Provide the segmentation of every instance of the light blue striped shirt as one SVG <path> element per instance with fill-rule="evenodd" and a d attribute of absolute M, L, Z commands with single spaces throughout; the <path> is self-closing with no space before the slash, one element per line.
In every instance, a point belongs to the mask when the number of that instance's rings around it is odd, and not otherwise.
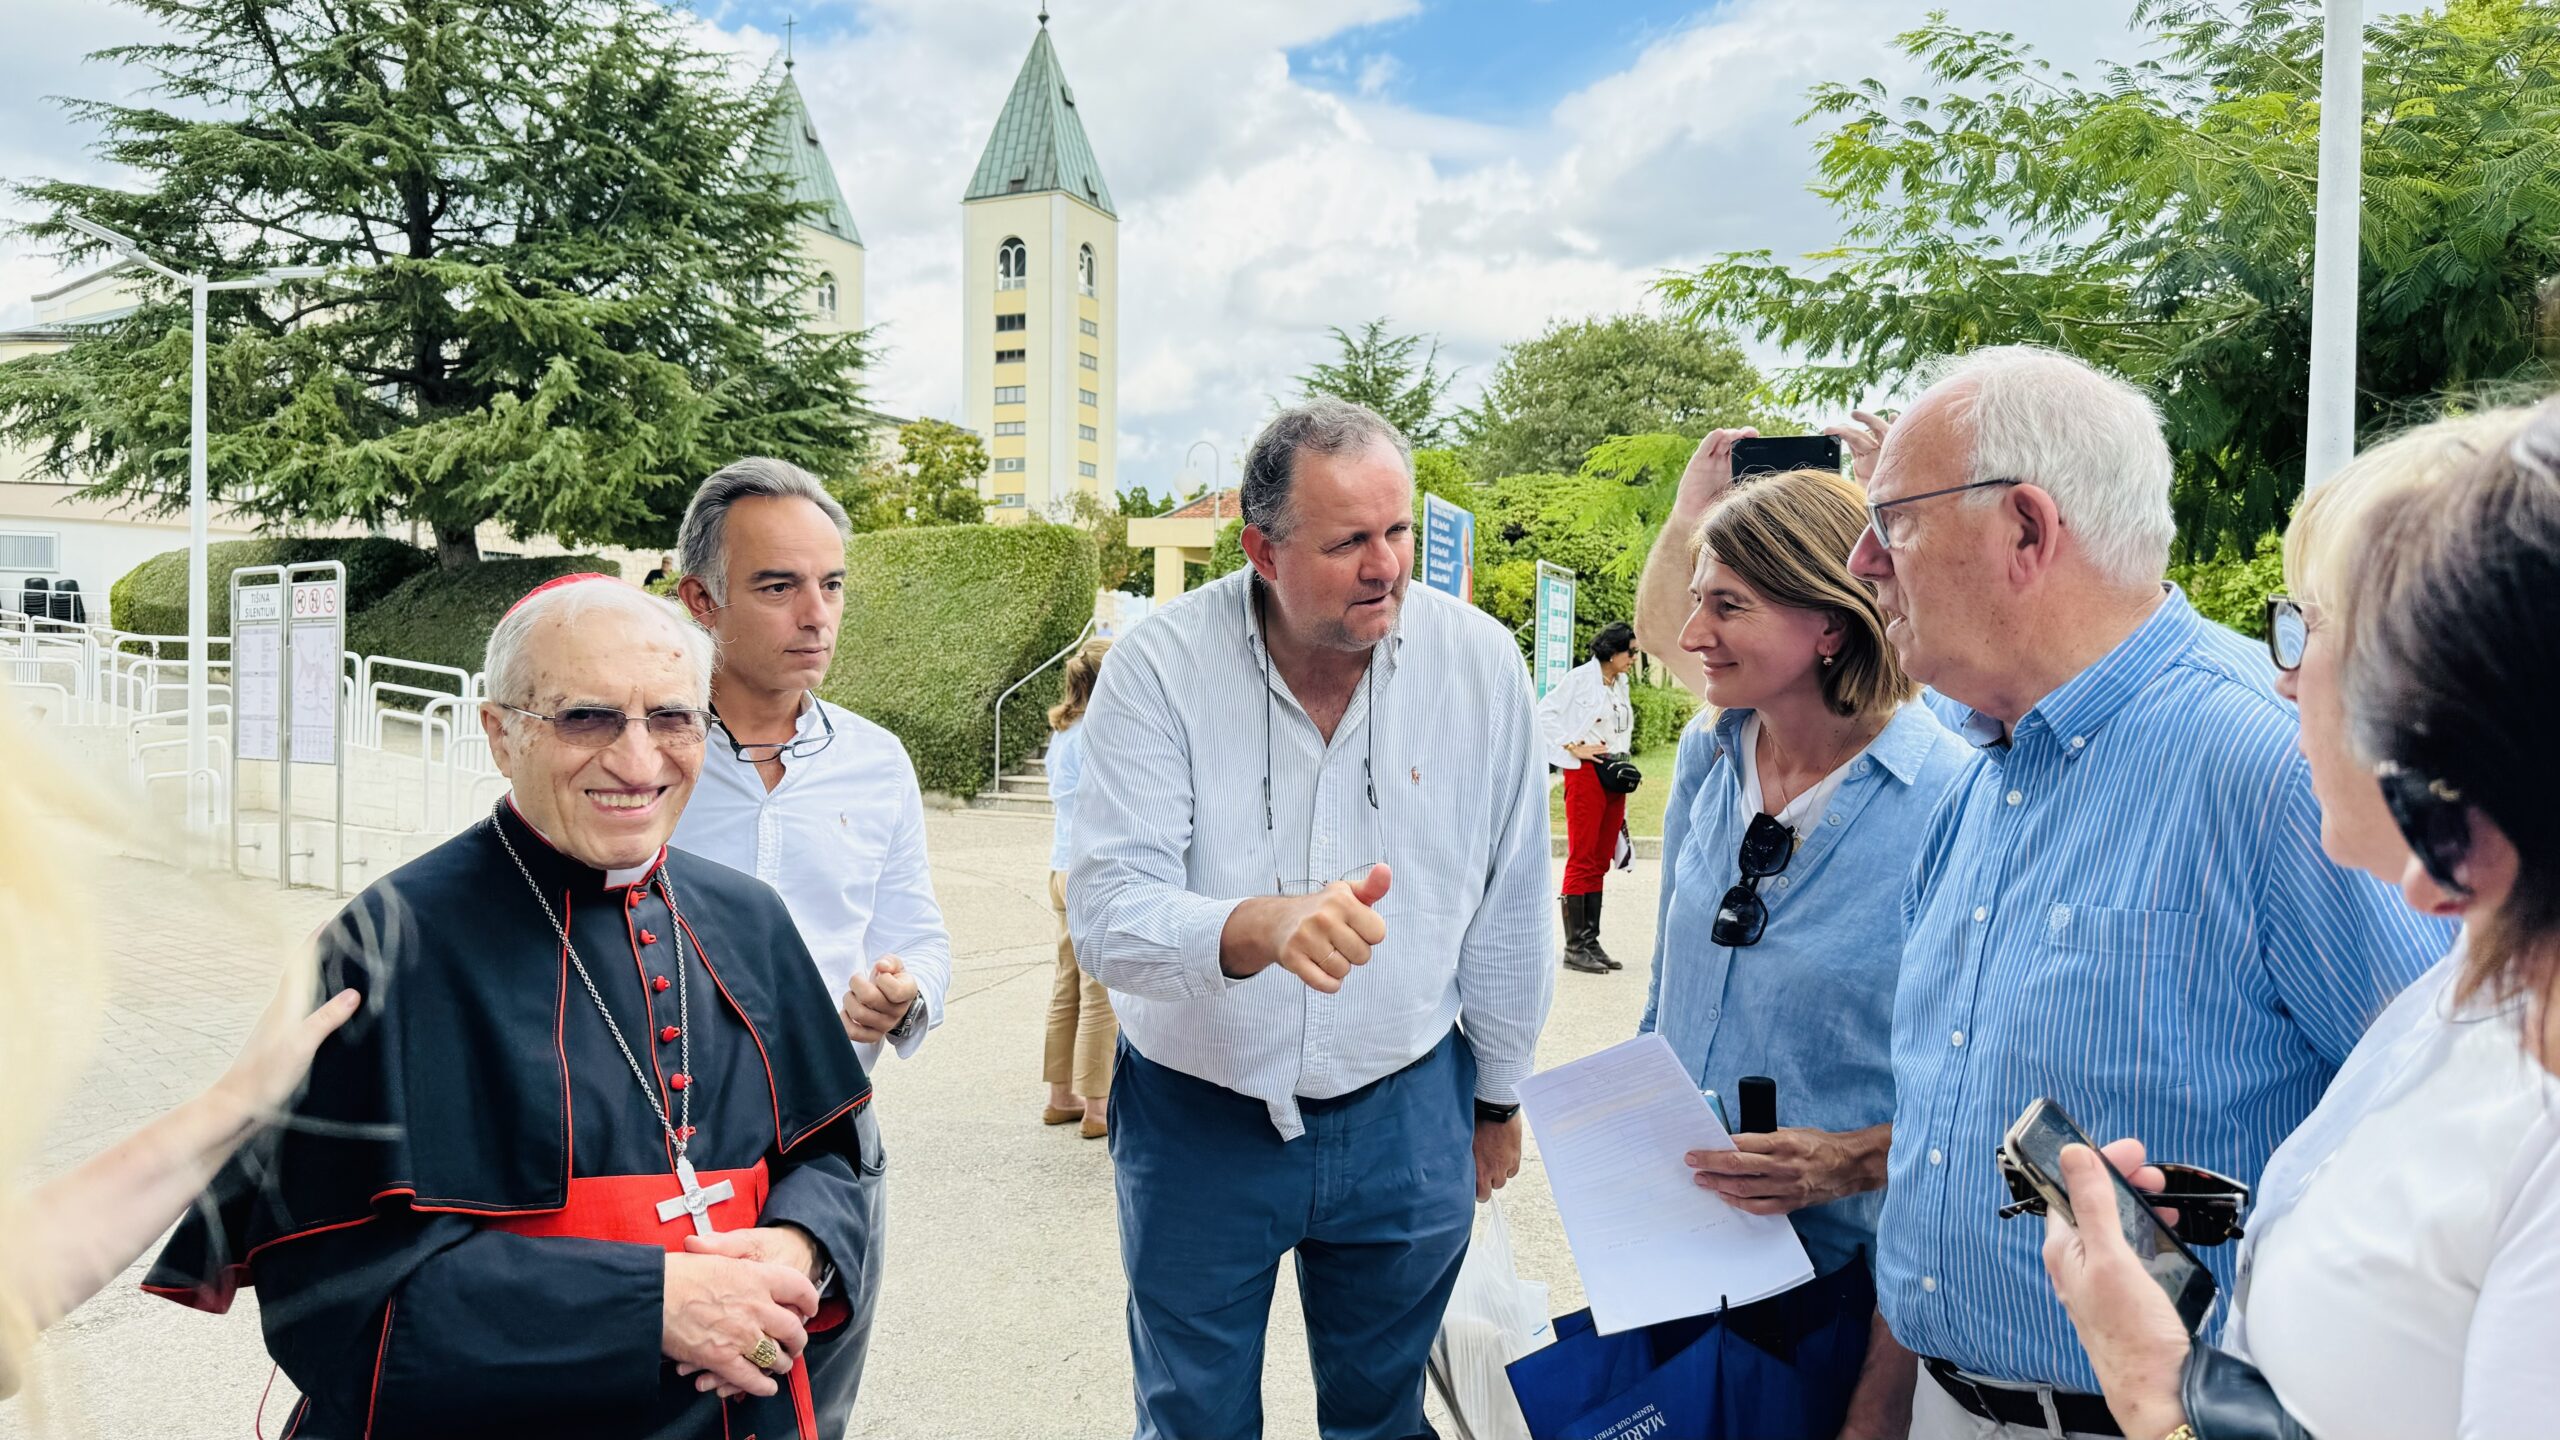
<path fill-rule="evenodd" d="M 1062 872 L 1070 868 L 1072 857 L 1073 808 L 1082 772 L 1083 727 L 1080 721 L 1058 733 L 1049 744 L 1045 761 L 1045 770 L 1053 814 L 1053 842 L 1050 864 L 1052 870 Z"/>
<path fill-rule="evenodd" d="M 1462 1026 L 1477 1063 L 1476 1098 L 1510 1104 L 1531 1067 L 1556 974 L 1547 784 L 1527 673 L 1509 633 L 1486 613 L 1419 585 L 1408 588 L 1398 623 L 1329 739 L 1319 732 L 1276 668 L 1267 671 L 1246 568 L 1178 598 L 1130 629 L 1102 669 L 1087 716 L 1066 907 L 1079 965 L 1110 989 L 1123 1036 L 1146 1059 L 1262 1101 L 1283 1140 L 1304 1133 L 1298 1100 L 1339 1097 L 1408 1066 Z M 1391 888 L 1376 906 L 1388 936 L 1334 995 L 1321 994 L 1278 965 L 1237 982 L 1219 967 L 1222 928 L 1239 903 L 1293 881 L 1329 881 L 1385 859 Z M 1266 714 L 1270 717 L 1268 809 L 1263 781 Z"/>
<path fill-rule="evenodd" d="M 1987 1377 L 2095 1392 L 2097 1382 L 2041 1267 L 2042 1223 L 1995 1217 L 2009 1197 L 1993 1160 L 2002 1134 L 2032 1099 L 2052 1097 L 2096 1140 L 2138 1135 L 2155 1158 L 2199 1164 L 2255 1184 L 2275 1147 L 2303 1120 L 2375 1014 L 2450 944 L 2451 926 L 2415 915 L 2388 887 L 2330 864 L 2318 851 L 2319 818 L 2291 707 L 2277 696 L 2264 647 L 2205 620 L 2173 588 L 2156 612 L 2110 654 L 2038 702 L 2003 747 L 1986 717 L 1965 732 L 1983 747 L 1938 814 L 1905 898 L 1908 935 L 1893 1027 L 1897 1109 L 1876 1277 L 1883 1313 L 1905 1346 Z M 2199 1252 L 2228 1293 L 2236 1246 Z"/>
<path fill-rule="evenodd" d="M 1786 869 L 1758 887 L 1770 917 L 1760 942 L 1739 949 L 1715 944 L 1711 931 L 1721 898 L 1738 879 L 1743 817 L 1740 733 L 1750 710 L 1702 713 L 1682 735 L 1664 826 L 1664 871 L 1650 989 L 1640 1031 L 1660 1031 L 1698 1085 L 1725 1097 L 1729 1114 L 1740 1076 L 1765 1074 L 1777 1082 L 1778 1124 L 1837 1132 L 1865 1129 L 1892 1120 L 1895 1096 L 1888 1038 L 1903 941 L 1902 888 L 1940 802 L 1973 756 L 1916 701 L 1903 706 L 1855 761 L 1821 816 L 1811 820 Z M 1790 1216 L 1819 1272 L 1829 1274 L 1872 1245 L 1883 1193 L 1873 1190 Z"/>

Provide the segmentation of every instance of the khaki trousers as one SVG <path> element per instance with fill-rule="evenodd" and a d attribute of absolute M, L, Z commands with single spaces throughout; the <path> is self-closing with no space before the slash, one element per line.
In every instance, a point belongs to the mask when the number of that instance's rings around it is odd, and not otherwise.
<path fill-rule="evenodd" d="M 1118 1029 L 1105 986 L 1081 972 L 1067 927 L 1063 872 L 1050 872 L 1049 895 L 1058 919 L 1057 955 L 1045 1037 L 1043 1077 L 1045 1084 L 1065 1084 L 1081 1099 L 1100 1099 L 1108 1096 Z"/>

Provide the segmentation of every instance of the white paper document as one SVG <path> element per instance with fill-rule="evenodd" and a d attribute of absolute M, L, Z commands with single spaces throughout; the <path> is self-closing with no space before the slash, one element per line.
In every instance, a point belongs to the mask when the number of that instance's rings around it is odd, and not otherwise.
<path fill-rule="evenodd" d="M 1747 1214 L 1696 1182 L 1683 1157 L 1690 1150 L 1735 1148 L 1728 1132 L 1660 1034 L 1647 1034 L 1531 1077 L 1519 1087 L 1523 1109 L 1535 1137 L 1599 1334 L 1607 1334 L 1765 1298 L 1814 1278 L 1812 1264 L 1786 1217 Z"/>

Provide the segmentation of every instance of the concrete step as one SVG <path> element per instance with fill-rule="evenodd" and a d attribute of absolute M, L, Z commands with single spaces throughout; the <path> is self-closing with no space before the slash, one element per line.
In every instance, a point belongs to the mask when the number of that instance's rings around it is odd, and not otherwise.
<path fill-rule="evenodd" d="M 1045 776 L 1045 753 L 1026 757 L 1018 762 L 1026 772 L 1035 775 Z"/>
<path fill-rule="evenodd" d="M 997 787 L 997 793 L 1024 797 L 1046 799 L 1050 797 L 1049 783 L 1045 775 L 1033 775 L 1014 774 L 1001 777 Z"/>
<path fill-rule="evenodd" d="M 1052 816 L 1055 808 L 1047 798 L 1013 794 L 997 793 L 978 796 L 971 801 L 969 808 L 994 812 L 1041 816 Z"/>
<path fill-rule="evenodd" d="M 443 843 L 447 834 L 349 824 L 345 829 L 340 887 L 349 894 Z M 290 876 L 293 884 L 330 889 L 329 871 L 333 839 L 330 823 L 297 815 L 291 827 Z M 238 828 L 237 870 L 244 877 L 275 880 L 278 827 L 276 811 L 242 810 Z"/>

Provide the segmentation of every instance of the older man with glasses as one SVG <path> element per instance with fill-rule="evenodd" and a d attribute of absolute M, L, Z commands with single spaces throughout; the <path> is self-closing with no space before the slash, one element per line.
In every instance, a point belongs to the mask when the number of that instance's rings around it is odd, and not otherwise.
<path fill-rule="evenodd" d="M 709 476 L 688 507 L 679 534 L 680 597 L 695 619 L 720 641 L 711 697 L 713 716 L 699 786 L 674 835 L 675 845 L 766 880 L 788 906 L 866 1071 L 876 1074 L 885 1049 L 910 1058 L 942 1020 L 951 976 L 950 944 L 930 879 L 919 785 L 905 748 L 887 730 L 817 696 L 832 661 L 844 604 L 849 518 L 816 477 L 782 460 L 750 457 Z M 854 1273 L 849 1361 L 837 1371 L 847 1405 L 858 1387 L 885 1263 L 885 1167 L 876 1120 L 865 1112 L 861 1180 L 870 1248 Z"/>
<path fill-rule="evenodd" d="M 2327 861 L 2295 711 L 2278 696 L 2265 648 L 2203 619 L 2163 575 L 2171 538 L 2170 458 L 2148 397 L 2076 360 L 2030 347 L 2001 347 L 1953 361 L 1894 426 L 1867 486 L 1872 521 L 1851 568 L 1874 585 L 1903 668 L 1936 691 L 1978 754 L 1935 819 L 1904 901 L 1908 921 L 1893 1025 L 1896 1105 L 1876 1274 L 1881 1307 L 1898 1340 L 1924 1358 L 1910 1433 L 1915 1437 L 2120 1433 L 2042 1268 L 2043 1226 L 1998 1218 L 2010 1196 L 1992 1159 L 2004 1132 L 2033 1099 L 2053 1098 L 2090 1134 L 2143 1136 L 2156 1154 L 2255 1183 L 2274 1147 L 2306 1117 L 2374 1014 L 2446 948 L 2445 927 L 2411 914 L 2384 888 Z M 2202 1254 L 2228 1286 L 2228 1251 Z"/>
<path fill-rule="evenodd" d="M 1118 643 L 1090 707 L 1067 909 L 1080 963 L 1112 990 L 1122 1029 L 1110 1127 L 1141 1440 L 1209 1440 L 1260 1435 L 1263 1349 L 1278 1263 L 1294 1250 L 1326 1440 L 1397 1440 L 1424 1434 L 1423 1368 L 1470 1234 L 1473 1206 L 1517 1171 L 1522 1142 L 1517 1100 L 1551 996 L 1549 827 L 1539 734 L 1520 654 L 1498 622 L 1435 591 L 1409 588 L 1415 510 L 1409 446 L 1395 429 L 1365 408 L 1327 399 L 1276 416 L 1248 454 L 1242 497 L 1248 567 L 1169 604 Z"/>

